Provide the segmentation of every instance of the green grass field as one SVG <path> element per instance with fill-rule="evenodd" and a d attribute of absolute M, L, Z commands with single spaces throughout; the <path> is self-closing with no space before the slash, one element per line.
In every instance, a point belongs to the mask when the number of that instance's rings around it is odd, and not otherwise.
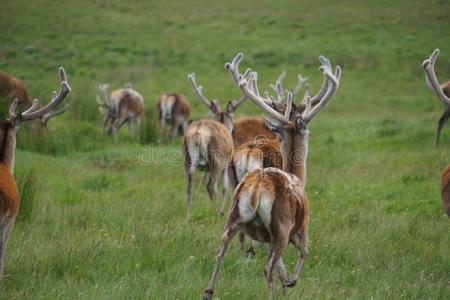
<path fill-rule="evenodd" d="M 162 92 L 178 91 L 187 95 L 193 106 L 193 119 L 200 119 L 207 111 L 195 98 L 186 80 L 187 74 L 195 71 L 206 95 L 224 103 L 241 95 L 222 66 L 241 50 L 246 54 L 242 67 L 250 66 L 260 73 L 260 88 L 274 81 L 282 69 L 288 70 L 287 86 L 294 85 L 298 71 L 309 77 L 314 92 L 322 83 L 318 57 L 321 53 L 343 68 L 341 85 L 335 98 L 311 125 L 307 188 L 310 204 L 310 254 L 298 285 L 287 293 L 285 299 L 448 299 L 450 292 L 450 221 L 442 209 L 440 197 L 440 173 L 449 162 L 450 126 L 444 128 L 440 148 L 432 148 L 435 125 L 443 109 L 425 84 L 421 63 L 436 47 L 442 50 L 435 69 L 441 82 L 450 78 L 450 2 L 446 0 L 355 1 L 204 1 L 30 1 L 3 1 L 0 12 L 0 68 L 24 80 L 33 96 L 47 102 L 52 90 L 58 88 L 57 67 L 65 66 L 72 89 L 70 110 L 59 118 L 50 121 L 51 131 L 46 133 L 32 132 L 25 124 L 18 134 L 16 174 L 22 196 L 21 212 L 9 242 L 6 260 L 6 277 L 0 288 L 0 299 L 199 299 L 208 282 L 226 217 L 216 215 L 197 174 L 195 184 L 192 220 L 185 219 L 185 180 L 180 151 L 180 138 L 174 145 L 155 146 L 155 104 Z M 95 101 L 98 84 L 107 82 L 115 89 L 129 81 L 145 96 L 146 124 L 140 144 L 129 138 L 126 126 L 122 131 L 120 146 L 114 146 L 110 138 L 100 139 L 100 119 Z M 235 239 L 224 260 L 215 293 L 216 299 L 267 299 L 267 289 L 263 271 L 267 255 L 267 249 L 258 248 L 256 259 L 246 260 Z M 285 253 L 285 262 L 292 273 L 297 256 L 291 245 Z M 260 109 L 247 102 L 236 115 L 260 115 Z"/>

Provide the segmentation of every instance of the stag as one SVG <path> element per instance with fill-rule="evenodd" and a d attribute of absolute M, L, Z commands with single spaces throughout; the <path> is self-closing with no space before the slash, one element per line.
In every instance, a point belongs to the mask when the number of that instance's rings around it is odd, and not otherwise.
<path fill-rule="evenodd" d="M 51 111 L 60 104 L 71 90 L 65 73 L 63 68 L 59 68 L 59 72 L 61 84 L 61 89 L 59 93 L 53 92 L 53 96 L 50 102 L 44 107 L 37 109 L 39 100 L 35 99 L 30 107 L 26 110 L 16 115 L 17 106 L 20 102 L 18 98 L 13 101 L 10 107 L 9 114 L 9 118 L 1 123 L 0 128 L 0 176 L 1 180 L 0 189 L 0 280 L 4 276 L 4 262 L 7 243 L 9 236 L 14 224 L 19 209 L 20 199 L 18 192 L 16 183 L 13 175 L 14 171 L 16 138 L 16 133 L 22 122 L 40 118 Z"/>
<path fill-rule="evenodd" d="M 170 137 L 170 141 L 173 141 L 177 134 L 184 134 L 189 123 L 191 107 L 189 102 L 185 96 L 181 94 L 175 93 L 164 93 L 160 98 L 157 105 L 157 108 L 159 116 L 159 135 L 158 144 L 160 144 L 162 140 L 164 129 L 165 124 L 169 124 L 171 125 L 169 137 Z"/>
<path fill-rule="evenodd" d="M 203 299 L 210 300 L 212 297 L 220 265 L 228 245 L 238 230 L 242 230 L 253 239 L 269 244 L 269 256 L 265 271 L 271 298 L 275 299 L 275 288 L 273 280 L 273 273 L 275 266 L 280 276 L 280 280 L 283 288 L 291 287 L 296 284 L 308 253 L 308 225 L 309 221 L 308 200 L 305 190 L 306 178 L 306 162 L 308 150 L 309 134 L 307 126 L 314 117 L 325 107 L 337 90 L 339 83 L 341 71 L 337 65 L 334 75 L 331 69 L 321 68 L 322 73 L 331 80 L 325 95 L 315 107 L 311 108 L 311 98 L 307 97 L 303 104 L 305 108 L 302 113 L 297 113 L 295 118 L 290 118 L 293 96 L 290 91 L 287 95 L 287 106 L 284 114 L 279 113 L 266 103 L 267 98 L 260 96 L 257 86 L 257 76 L 252 76 L 249 82 L 240 74 L 238 68 L 238 63 L 242 58 L 243 54 L 237 54 L 241 58 L 227 65 L 235 78 L 241 91 L 253 102 L 269 115 L 267 123 L 273 131 L 280 135 L 282 140 L 281 151 L 284 159 L 283 170 L 272 168 L 257 169 L 247 174 L 236 189 L 233 198 L 233 202 L 228 213 L 225 227 L 211 279 L 207 288 L 204 293 Z M 281 256 L 290 242 L 299 250 L 299 258 L 293 276 L 289 278 Z"/>
<path fill-rule="evenodd" d="M 141 94 L 134 90 L 130 84 L 126 84 L 125 87 L 114 91 L 109 96 L 108 93 L 109 85 L 105 84 L 100 86 L 99 84 L 100 96 L 97 96 L 97 101 L 100 113 L 104 115 L 102 122 L 102 134 L 103 136 L 110 122 L 112 131 L 114 142 L 118 144 L 118 130 L 127 122 L 131 133 L 131 134 L 136 135 L 140 127 L 141 120 L 141 116 L 144 110 L 144 99 Z"/>
<path fill-rule="evenodd" d="M 433 92 L 437 98 L 444 106 L 444 111 L 439 120 L 437 126 L 435 133 L 434 144 L 433 142 L 434 147 L 437 147 L 439 143 L 441 130 L 450 117 L 450 80 L 440 85 L 437 79 L 435 72 L 434 67 L 436 60 L 440 53 L 439 49 L 435 49 L 432 53 L 430 57 L 423 62 L 422 67 L 424 69 L 426 77 L 426 82 L 428 86 Z"/>
<path fill-rule="evenodd" d="M 233 127 L 233 115 L 235 110 L 241 105 L 245 98 L 229 101 L 225 111 L 221 111 L 218 100 L 210 100 L 205 97 L 202 91 L 202 87 L 197 85 L 194 72 L 193 74 L 188 75 L 188 79 L 196 96 L 208 109 L 213 114 L 214 120 L 200 120 L 189 125 L 184 136 L 183 143 L 183 150 L 185 166 L 185 170 L 187 178 L 187 214 L 189 218 L 192 213 L 192 181 L 196 168 L 206 172 L 205 176 L 209 176 L 207 187 L 208 194 L 212 202 L 215 203 L 217 190 L 216 183 L 222 174 L 223 182 L 222 203 L 219 212 L 223 213 L 226 202 L 226 197 L 228 186 L 228 165 L 233 148 L 233 142 L 231 134 Z"/>

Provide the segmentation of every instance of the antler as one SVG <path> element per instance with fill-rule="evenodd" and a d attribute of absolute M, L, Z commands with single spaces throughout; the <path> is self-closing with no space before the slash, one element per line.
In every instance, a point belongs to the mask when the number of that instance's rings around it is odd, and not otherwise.
<path fill-rule="evenodd" d="M 260 96 L 257 85 L 257 73 L 253 71 L 248 82 L 246 78 L 248 73 L 249 68 L 244 75 L 241 75 L 238 68 L 239 64 L 243 57 L 243 53 L 238 53 L 231 63 L 227 63 L 224 67 L 228 69 L 232 75 L 233 79 L 239 79 L 238 85 L 245 96 L 257 105 L 270 116 L 282 124 L 288 125 L 289 119 L 283 115 L 279 113 L 267 104 L 266 101 L 270 101 Z M 288 106 L 287 111 L 292 110 Z M 290 101 L 291 106 L 293 101 Z"/>
<path fill-rule="evenodd" d="M 69 103 L 66 103 L 64 107 L 58 110 L 47 112 L 49 113 L 44 114 L 41 118 L 41 122 L 44 126 L 47 125 L 47 124 L 49 120 L 50 119 L 63 113 L 64 113 L 69 106 Z"/>
<path fill-rule="evenodd" d="M 214 101 L 209 100 L 203 95 L 202 91 L 203 87 L 197 85 L 195 77 L 195 73 L 192 73 L 188 75 L 188 80 L 190 83 L 194 92 L 197 96 L 200 101 L 210 110 L 214 113 L 215 113 L 219 112 L 219 108 L 218 105 L 217 100 L 212 100 Z"/>
<path fill-rule="evenodd" d="M 61 84 L 61 88 L 58 94 L 54 91 L 52 95 L 52 100 L 45 106 L 38 110 L 36 110 L 38 105 L 38 100 L 34 98 L 32 106 L 23 112 L 19 114 L 17 120 L 21 121 L 25 121 L 37 118 L 42 116 L 49 112 L 65 99 L 66 96 L 70 93 L 71 89 L 67 81 L 66 73 L 62 67 L 59 68 L 59 73 Z M 15 100 L 10 108 L 10 118 L 13 117 L 15 118 L 15 110 L 17 106 L 17 101 Z"/>
<path fill-rule="evenodd" d="M 434 68 L 434 65 L 438 56 L 439 56 L 440 51 L 439 49 L 435 49 L 432 53 L 429 58 L 425 60 L 422 64 L 422 68 L 424 69 L 426 77 L 426 81 L 428 85 L 433 92 L 443 104 L 448 105 L 450 105 L 450 98 L 447 97 L 442 90 L 442 89 L 437 79 Z"/>
<path fill-rule="evenodd" d="M 325 76 L 325 81 L 329 81 L 327 90 L 321 98 L 317 98 L 318 95 L 311 99 L 311 106 L 315 100 L 319 103 L 311 109 L 311 111 L 304 115 L 304 119 L 307 124 L 319 113 L 321 109 L 323 109 L 334 95 L 339 85 L 341 73 L 341 69 L 339 65 L 335 67 L 335 72 L 333 75 L 331 64 L 328 59 L 321 55 L 319 58 L 321 62 L 321 67 L 319 68 Z"/>
<path fill-rule="evenodd" d="M 293 92 L 294 98 L 298 95 L 303 87 L 306 86 L 307 83 L 309 79 L 308 77 L 304 77 L 300 74 L 298 74 L 297 77 L 298 77 L 298 81 L 296 86 L 294 88 Z"/>

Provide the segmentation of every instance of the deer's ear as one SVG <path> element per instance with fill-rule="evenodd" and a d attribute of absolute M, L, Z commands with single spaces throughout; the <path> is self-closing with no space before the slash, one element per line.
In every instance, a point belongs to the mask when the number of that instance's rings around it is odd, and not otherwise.
<path fill-rule="evenodd" d="M 264 121 L 265 125 L 269 130 L 273 132 L 277 135 L 280 136 L 281 139 L 285 139 L 286 135 L 286 132 L 284 126 L 278 122 L 270 118 L 266 117 L 264 117 Z"/>

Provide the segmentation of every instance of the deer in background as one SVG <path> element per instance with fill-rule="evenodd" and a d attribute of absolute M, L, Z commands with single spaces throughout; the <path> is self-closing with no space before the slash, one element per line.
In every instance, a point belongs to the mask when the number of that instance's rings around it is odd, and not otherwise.
<path fill-rule="evenodd" d="M 192 186 L 193 176 L 196 170 L 199 169 L 205 172 L 205 176 L 209 176 L 207 185 L 207 189 L 210 199 L 214 204 L 216 198 L 217 180 L 222 174 L 223 182 L 222 203 L 219 212 L 223 213 L 226 202 L 226 197 L 228 186 L 228 165 L 233 149 L 233 140 L 231 134 L 233 127 L 233 113 L 242 103 L 245 99 L 245 96 L 238 100 L 229 101 L 225 111 L 221 111 L 218 100 L 209 100 L 203 94 L 202 87 L 197 85 L 194 73 L 187 76 L 194 92 L 198 98 L 207 108 L 213 114 L 214 120 L 208 120 L 206 119 L 194 122 L 189 125 L 185 133 L 182 147 L 187 179 L 187 214 L 190 218 L 192 211 Z"/>
<path fill-rule="evenodd" d="M 157 104 L 157 108 L 159 116 L 159 133 L 158 144 L 160 144 L 162 140 L 164 129 L 165 124 L 170 124 L 171 126 L 169 136 L 171 141 L 179 134 L 183 135 L 189 123 L 190 114 L 191 110 L 191 106 L 189 102 L 185 96 L 181 94 L 175 93 L 164 93 L 160 98 Z"/>
<path fill-rule="evenodd" d="M 132 135 L 137 135 L 140 127 L 141 120 L 141 116 L 144 111 L 144 99 L 141 94 L 134 90 L 130 84 L 126 84 L 125 87 L 114 91 L 109 96 L 108 91 L 109 87 L 108 83 L 103 85 L 99 85 L 100 96 L 97 96 L 97 101 L 100 113 L 104 115 L 102 122 L 102 136 L 108 127 L 108 123 L 110 123 L 114 142 L 118 144 L 118 130 L 127 122 Z"/>
<path fill-rule="evenodd" d="M 214 269 L 208 286 L 203 295 L 203 300 L 211 300 L 222 259 L 230 242 L 238 230 L 242 230 L 254 239 L 263 242 L 269 243 L 269 256 L 265 271 L 271 298 L 275 299 L 275 286 L 273 280 L 273 271 L 277 268 L 283 289 L 296 284 L 308 253 L 308 225 L 309 221 L 308 200 L 305 190 L 306 178 L 306 164 L 310 134 L 307 126 L 327 104 L 335 93 L 339 84 L 341 71 L 338 65 L 334 74 L 328 68 L 321 68 L 323 74 L 331 80 L 332 84 L 328 86 L 326 94 L 316 106 L 311 109 L 311 98 L 307 97 L 303 104 L 305 108 L 303 113 L 297 113 L 295 118 L 290 118 L 292 106 L 293 94 L 288 92 L 286 110 L 284 114 L 279 113 L 266 103 L 267 99 L 259 94 L 256 74 L 248 81 L 239 73 L 238 64 L 230 63 L 228 67 L 237 79 L 238 85 L 244 95 L 268 114 L 267 123 L 273 131 L 280 135 L 282 140 L 281 151 L 284 159 L 283 170 L 275 168 L 256 169 L 246 175 L 235 191 L 216 259 Z M 299 250 L 299 257 L 293 276 L 289 278 L 281 256 L 290 242 Z"/>
<path fill-rule="evenodd" d="M 436 60 L 439 55 L 439 49 L 435 49 L 432 53 L 430 57 L 423 62 L 422 67 L 424 69 L 426 77 L 426 82 L 428 86 L 433 92 L 437 98 L 444 106 L 444 111 L 440 118 L 436 129 L 434 141 L 434 146 L 437 147 L 439 143 L 441 130 L 450 117 L 450 80 L 440 85 L 437 79 L 435 72 L 434 67 Z"/>
<path fill-rule="evenodd" d="M 14 171 L 16 138 L 16 133 L 22 122 L 40 118 L 51 111 L 62 102 L 71 90 L 68 84 L 66 75 L 63 68 L 59 68 L 59 72 L 61 84 L 61 89 L 59 93 L 53 92 L 52 100 L 44 107 L 37 109 L 38 105 L 38 99 L 34 100 L 32 105 L 26 110 L 16 115 L 17 107 L 20 101 L 17 97 L 11 104 L 9 112 L 9 118 L 0 124 L 0 140 L 1 138 L 0 149 L 0 279 L 3 278 L 4 272 L 5 253 L 8 239 L 18 213 L 20 200 L 15 180 L 13 175 Z"/>

